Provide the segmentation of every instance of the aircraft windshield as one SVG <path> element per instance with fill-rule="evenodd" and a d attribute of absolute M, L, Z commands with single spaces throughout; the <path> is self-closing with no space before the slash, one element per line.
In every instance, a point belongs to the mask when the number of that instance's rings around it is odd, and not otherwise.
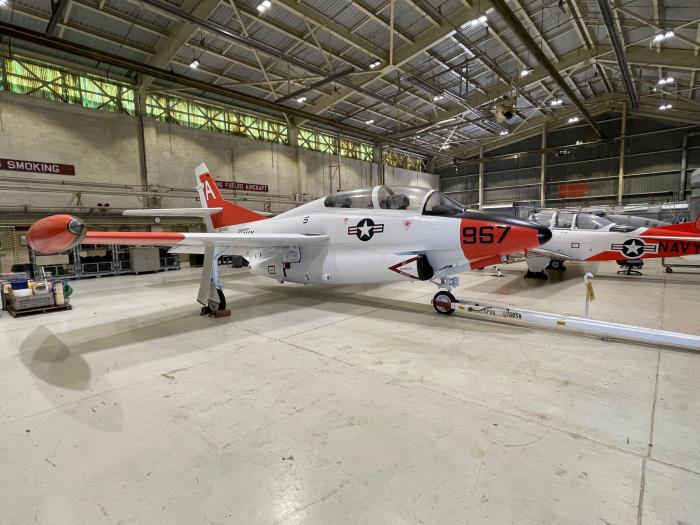
<path fill-rule="evenodd" d="M 325 207 L 350 208 L 362 208 L 369 209 L 374 208 L 400 210 L 420 211 L 424 199 L 427 193 L 433 191 L 428 188 L 423 188 L 407 186 L 377 186 L 372 188 L 344 191 L 339 192 L 326 198 L 324 202 Z"/>
<path fill-rule="evenodd" d="M 425 205 L 424 213 L 425 215 L 448 216 L 458 216 L 464 212 L 464 206 L 458 202 L 437 191 L 430 195 Z"/>

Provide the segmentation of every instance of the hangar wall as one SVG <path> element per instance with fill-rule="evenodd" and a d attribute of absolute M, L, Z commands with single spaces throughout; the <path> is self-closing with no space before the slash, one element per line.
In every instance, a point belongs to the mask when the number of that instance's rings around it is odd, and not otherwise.
<path fill-rule="evenodd" d="M 109 202 L 110 209 L 144 206 L 143 183 L 162 194 L 150 204 L 165 207 L 196 206 L 193 169 L 200 162 L 205 161 L 217 179 L 269 185 L 269 193 L 237 195 L 236 199 L 252 209 L 280 212 L 293 207 L 296 194 L 306 194 L 306 200 L 338 190 L 338 164 L 340 164 L 340 188 L 349 189 L 378 183 L 380 166 L 376 163 L 321 153 L 300 147 L 294 147 L 159 122 L 144 117 L 143 140 L 147 181 L 143 179 L 139 145 L 141 130 L 138 118 L 0 91 L 0 158 L 6 158 L 74 164 L 76 176 L 0 171 L 0 212 L 27 206 L 48 212 L 58 208 L 91 207 Z M 384 165 L 384 175 L 386 184 L 404 184 L 437 187 L 438 176 Z M 234 192 L 224 191 L 231 198 Z"/>
<path fill-rule="evenodd" d="M 620 114 L 607 114 L 599 120 L 600 126 L 611 140 L 596 143 L 588 126 L 573 126 L 547 131 L 546 139 L 545 182 L 545 206 L 576 206 L 586 204 L 613 204 L 617 202 L 620 151 L 621 119 Z M 694 168 L 700 167 L 700 126 L 690 126 L 645 118 L 629 117 L 627 121 L 624 151 L 624 187 L 623 203 L 645 202 L 650 203 L 684 200 L 688 190 L 681 192 L 682 172 L 690 174 Z M 524 208 L 540 207 L 540 198 L 542 167 L 542 134 L 484 153 L 484 205 L 514 203 Z M 441 189 L 463 203 L 471 205 L 477 204 L 479 199 L 479 159 L 473 161 L 444 167 L 439 170 Z"/>

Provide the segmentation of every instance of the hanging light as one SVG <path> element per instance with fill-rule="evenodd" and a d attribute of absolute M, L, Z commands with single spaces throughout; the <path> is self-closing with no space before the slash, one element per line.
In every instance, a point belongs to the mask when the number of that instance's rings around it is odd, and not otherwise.
<path fill-rule="evenodd" d="M 192 69 L 198 69 L 198 68 L 200 64 L 198 60 L 199 59 L 193 59 L 189 66 Z"/>
<path fill-rule="evenodd" d="M 550 102 L 550 106 L 555 107 L 562 105 L 563 101 L 562 99 L 557 99 Z"/>
<path fill-rule="evenodd" d="M 372 119 L 370 119 L 364 122 L 368 125 L 370 125 L 374 124 L 374 120 Z"/>
<path fill-rule="evenodd" d="M 381 62 L 380 61 L 376 61 L 370 64 L 369 63 L 369 68 L 372 69 L 374 69 L 380 66 L 381 64 Z"/>
<path fill-rule="evenodd" d="M 299 104 L 303 103 L 308 99 L 304 96 L 302 96 L 298 98 L 296 100 Z"/>
<path fill-rule="evenodd" d="M 433 101 L 436 102 L 441 100 L 445 97 L 442 95 L 436 95 L 434 96 L 433 97 Z"/>
<path fill-rule="evenodd" d="M 503 130 L 501 131 L 500 131 L 499 135 L 504 136 L 509 134 L 509 131 L 507 130 Z"/>
<path fill-rule="evenodd" d="M 525 77 L 530 75 L 531 73 L 532 75 L 533 70 L 529 68 L 527 68 L 520 71 L 520 77 Z"/>
<path fill-rule="evenodd" d="M 575 116 L 568 119 L 568 123 L 576 123 L 580 121 L 580 118 L 577 116 Z"/>
<path fill-rule="evenodd" d="M 659 106 L 659 110 L 665 111 L 664 110 L 672 109 L 673 105 L 669 103 L 667 104 L 663 104 Z"/>
<path fill-rule="evenodd" d="M 671 30 L 669 30 L 664 32 L 656 34 L 653 39 L 654 42 L 658 42 L 671 38 L 675 36 L 675 33 Z"/>
<path fill-rule="evenodd" d="M 673 84 L 675 81 L 676 80 L 672 77 L 670 76 L 668 77 L 667 77 L 659 79 L 658 84 L 661 85 Z"/>
<path fill-rule="evenodd" d="M 261 14 L 271 7 L 272 4 L 271 4 L 270 0 L 263 0 L 256 8 L 259 13 Z"/>

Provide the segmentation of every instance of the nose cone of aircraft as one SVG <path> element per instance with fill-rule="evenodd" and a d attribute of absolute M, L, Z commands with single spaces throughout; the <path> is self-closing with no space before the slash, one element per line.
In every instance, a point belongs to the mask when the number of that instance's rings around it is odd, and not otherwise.
<path fill-rule="evenodd" d="M 535 224 L 538 232 L 537 236 L 541 246 L 542 245 L 548 242 L 552 238 L 552 234 L 551 230 L 547 227 L 540 225 L 536 225 L 533 221 L 533 226 Z"/>
<path fill-rule="evenodd" d="M 532 221 L 512 216 L 491 214 L 474 211 L 465 211 L 461 217 L 461 238 L 462 248 L 467 259 L 472 260 L 490 256 L 501 256 L 524 251 L 535 248 L 549 241 L 552 237 L 552 232 L 546 227 Z"/>

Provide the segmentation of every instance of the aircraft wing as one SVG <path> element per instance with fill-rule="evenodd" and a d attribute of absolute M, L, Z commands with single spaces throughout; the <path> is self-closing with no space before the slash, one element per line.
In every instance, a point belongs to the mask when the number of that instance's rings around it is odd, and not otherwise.
<path fill-rule="evenodd" d="M 328 235 L 282 234 L 252 233 L 248 234 L 238 233 L 197 233 L 161 232 L 110 232 L 88 231 L 81 244 L 153 245 L 170 246 L 193 246 L 198 247 L 215 246 L 247 249 L 252 248 L 267 248 L 318 245 L 327 243 Z"/>
<path fill-rule="evenodd" d="M 147 217 L 206 217 L 214 215 L 222 211 L 223 207 L 211 207 L 207 208 L 159 208 L 129 209 L 122 211 L 122 216 Z M 267 216 L 272 216 L 273 214 L 269 212 L 255 212 L 260 215 Z"/>
<path fill-rule="evenodd" d="M 552 259 L 563 260 L 563 261 L 570 260 L 575 260 L 575 257 L 574 257 L 554 251 L 541 248 L 537 248 L 533 249 L 528 249 L 526 255 L 532 254 L 538 256 L 543 256 L 548 257 Z"/>
<path fill-rule="evenodd" d="M 288 233 L 200 233 L 99 231 L 88 231 L 83 222 L 69 215 L 53 215 L 37 221 L 28 231 L 27 238 L 30 245 L 37 253 L 44 254 L 60 253 L 80 244 L 132 245 L 137 246 L 178 246 L 215 247 L 235 249 L 284 248 L 326 244 L 329 236 L 323 235 Z"/>
<path fill-rule="evenodd" d="M 135 209 L 127 209 L 122 212 L 122 216 L 149 217 L 207 217 L 220 212 L 224 209 L 220 207 L 213 207 L 211 208 L 169 208 L 157 209 L 153 208 Z"/>

